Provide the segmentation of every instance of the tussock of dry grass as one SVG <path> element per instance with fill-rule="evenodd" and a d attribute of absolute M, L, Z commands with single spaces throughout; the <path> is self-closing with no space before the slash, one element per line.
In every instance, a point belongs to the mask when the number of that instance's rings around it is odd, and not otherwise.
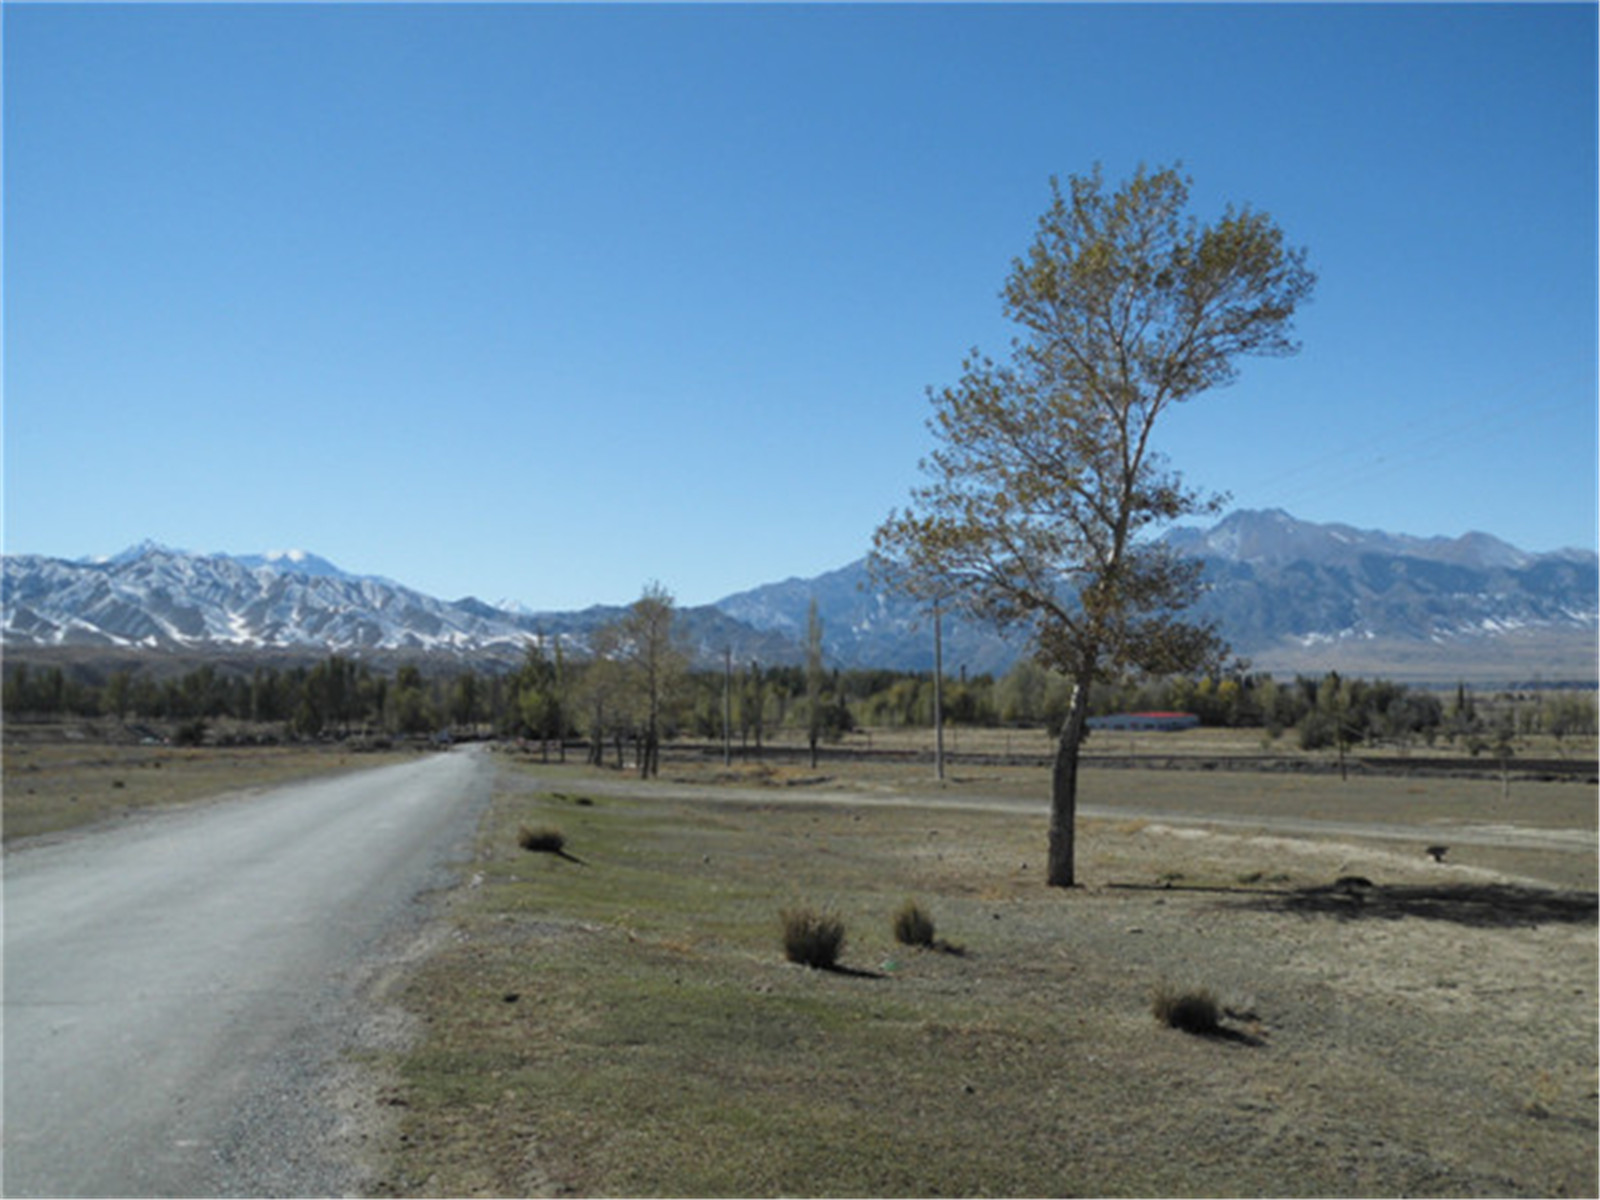
<path fill-rule="evenodd" d="M 896 941 L 909 946 L 924 948 L 933 948 L 935 940 L 935 926 L 933 920 L 922 907 L 912 900 L 908 900 L 896 913 L 892 922 L 892 929 Z"/>
<path fill-rule="evenodd" d="M 1206 989 L 1181 990 L 1168 983 L 1163 983 L 1154 990 L 1151 1005 L 1153 1015 L 1163 1024 L 1185 1032 L 1202 1035 L 1215 1033 L 1220 1028 L 1221 1008 L 1214 994 Z"/>
<path fill-rule="evenodd" d="M 526 851 L 559 854 L 565 849 L 566 839 L 560 831 L 548 826 L 530 827 L 524 826 L 519 829 L 517 840 L 520 847 Z"/>
<path fill-rule="evenodd" d="M 832 969 L 837 966 L 846 938 L 844 922 L 836 913 L 820 913 L 808 908 L 784 909 L 780 915 L 785 955 L 789 961 L 816 969 Z"/>

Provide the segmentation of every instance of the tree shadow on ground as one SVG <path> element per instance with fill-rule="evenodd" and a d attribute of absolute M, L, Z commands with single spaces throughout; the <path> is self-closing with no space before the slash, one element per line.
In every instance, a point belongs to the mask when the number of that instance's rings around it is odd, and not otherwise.
<path fill-rule="evenodd" d="M 1376 885 L 1363 880 L 1342 880 L 1334 884 L 1267 893 L 1226 905 L 1256 911 L 1287 912 L 1349 920 L 1417 918 L 1483 928 L 1528 927 L 1546 924 L 1596 924 L 1600 901 L 1595 892 L 1553 890 L 1505 884 Z"/>

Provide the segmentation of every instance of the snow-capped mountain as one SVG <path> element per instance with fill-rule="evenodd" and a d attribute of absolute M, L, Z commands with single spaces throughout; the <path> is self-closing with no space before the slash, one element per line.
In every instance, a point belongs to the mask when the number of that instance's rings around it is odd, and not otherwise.
<path fill-rule="evenodd" d="M 380 577 L 355 575 L 318 556 L 301 551 L 253 555 L 197 554 L 147 542 L 105 559 L 77 561 L 30 555 L 4 557 L 1 638 L 10 647 L 79 647 L 112 650 L 280 650 L 308 652 L 439 654 L 516 661 L 534 636 L 558 638 L 570 653 L 584 655 L 593 629 L 621 615 L 623 608 L 598 606 L 576 613 L 515 612 L 471 598 L 443 601 Z M 708 606 L 679 612 L 689 643 L 704 662 L 719 661 L 730 646 L 742 660 L 787 661 L 794 651 L 785 638 L 757 631 Z"/>
<path fill-rule="evenodd" d="M 1531 554 L 1485 534 L 1433 539 L 1300 521 L 1281 511 L 1232 513 L 1209 528 L 1174 528 L 1165 539 L 1178 552 L 1204 560 L 1207 590 L 1191 615 L 1217 621 L 1234 650 L 1264 670 L 1315 672 L 1333 667 L 1406 678 L 1593 679 L 1600 640 L 1600 560 L 1591 550 Z M 103 561 L 76 561 L 36 556 L 5 557 L 1 636 L 8 647 L 65 647 L 432 653 L 513 661 L 535 633 L 560 638 L 571 653 L 584 654 L 592 631 L 624 610 L 598 606 L 576 613 L 541 613 L 474 600 L 441 601 L 382 578 L 353 575 L 306 551 L 240 556 L 193 554 L 146 542 Z M 830 666 L 926 669 L 933 663 L 931 617 L 925 606 L 874 586 L 864 559 L 822 575 L 759 586 L 711 605 L 679 610 L 680 623 L 701 666 L 720 665 L 728 648 L 739 662 L 802 663 L 809 605 L 816 600 Z M 1026 651 L 1026 644 L 951 614 L 944 621 L 945 664 L 950 671 L 1000 672 Z"/>
<path fill-rule="evenodd" d="M 1492 660 L 1503 678 L 1530 679 L 1539 674 L 1593 679 L 1600 636 L 1600 558 L 1592 551 L 1568 550 L 1534 555 L 1481 532 L 1454 538 L 1426 538 L 1304 522 L 1275 510 L 1232 513 L 1210 529 L 1174 529 L 1166 538 L 1178 551 L 1204 559 L 1207 589 L 1192 615 L 1216 620 L 1237 650 L 1266 666 L 1311 670 L 1343 663 L 1369 671 L 1373 662 L 1429 661 L 1470 675 Z M 1525 674 L 1512 674 L 1519 661 L 1526 666 Z"/>
<path fill-rule="evenodd" d="M 1178 552 L 1204 560 L 1207 590 L 1188 615 L 1216 621 L 1233 650 L 1261 669 L 1283 672 L 1342 669 L 1495 679 L 1594 678 L 1600 639 L 1600 559 L 1591 551 L 1526 552 L 1487 534 L 1428 538 L 1301 521 L 1279 510 L 1233 512 L 1209 528 L 1174 527 L 1163 539 Z M 809 600 L 816 596 L 829 651 L 841 664 L 926 669 L 931 663 L 930 617 L 923 608 L 871 588 L 863 561 L 812 580 L 791 580 L 731 596 L 718 606 L 756 627 L 803 637 Z M 1026 648 L 1020 641 L 1004 642 L 986 627 L 947 616 L 944 631 L 946 665 L 965 664 L 971 672 L 1002 669 Z"/>
<path fill-rule="evenodd" d="M 527 635 L 511 618 L 480 614 L 386 581 L 348 574 L 323 558 L 303 553 L 235 557 L 195 554 L 147 543 L 103 561 L 72 561 L 34 556 L 7 556 L 4 565 L 4 640 L 10 644 L 79 645 L 170 649 L 210 645 L 245 648 L 285 647 L 416 650 L 479 650 L 502 643 L 521 647 Z"/>
<path fill-rule="evenodd" d="M 364 577 L 350 574 L 326 559 L 303 550 L 294 549 L 283 551 L 270 551 L 264 554 L 236 556 L 234 560 L 250 569 L 266 567 L 283 573 L 348 580 L 356 580 Z"/>
<path fill-rule="evenodd" d="M 927 605 L 875 586 L 865 558 L 812 579 L 795 578 L 742 592 L 717 602 L 719 610 L 756 629 L 782 634 L 799 647 L 805 643 L 810 602 L 815 598 L 823 628 L 823 642 L 828 660 L 836 666 L 924 670 L 932 667 L 932 611 Z M 951 614 L 944 615 L 942 632 L 945 662 L 953 672 L 964 668 L 973 674 L 1004 672 L 1026 648 L 1021 640 L 1000 638 L 991 627 Z"/>
<path fill-rule="evenodd" d="M 1299 521 L 1280 510 L 1233 513 L 1208 530 L 1174 529 L 1165 540 L 1177 550 L 1206 560 L 1207 593 L 1195 607 L 1196 615 L 1216 617 L 1236 640 L 1258 648 L 1279 638 L 1400 637 L 1430 640 L 1531 627 L 1596 629 L 1598 558 L 1593 552 L 1570 551 L 1533 555 L 1483 533 L 1470 533 L 1459 538 L 1422 538 Z"/>
<path fill-rule="evenodd" d="M 1299 561 L 1348 565 L 1368 556 L 1411 558 L 1478 569 L 1524 568 L 1540 558 L 1484 533 L 1472 532 L 1457 538 L 1424 538 L 1373 530 L 1362 530 L 1343 524 L 1320 524 L 1302 521 L 1279 509 L 1260 511 L 1241 510 L 1229 514 L 1211 528 L 1178 527 L 1165 534 L 1164 542 L 1185 554 L 1258 566 L 1280 566 Z"/>

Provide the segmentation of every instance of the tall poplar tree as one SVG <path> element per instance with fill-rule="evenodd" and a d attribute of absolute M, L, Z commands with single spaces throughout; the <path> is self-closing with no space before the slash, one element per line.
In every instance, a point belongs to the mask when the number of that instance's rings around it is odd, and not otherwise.
<path fill-rule="evenodd" d="M 816 599 L 812 597 L 808 607 L 806 653 L 806 678 L 808 733 L 810 764 L 814 770 L 818 764 L 818 750 L 823 724 L 822 695 L 823 669 L 823 628 Z"/>
<path fill-rule="evenodd" d="M 689 658 L 674 632 L 674 597 L 660 583 L 650 583 L 618 623 L 618 655 L 627 666 L 638 702 L 641 719 L 640 775 L 645 778 L 658 774 L 661 733 L 665 709 L 686 676 Z"/>
<path fill-rule="evenodd" d="M 1109 192 L 1098 169 L 1051 186 L 1052 198 L 1025 256 L 1015 260 L 1002 292 L 1003 311 L 1019 328 L 1004 366 L 973 350 L 958 383 L 930 393 L 937 447 L 922 465 L 928 480 L 876 532 L 873 561 L 879 578 L 1004 626 L 1028 630 L 1039 662 L 1071 679 L 1072 699 L 1059 736 L 1052 775 L 1047 881 L 1056 887 L 1075 884 L 1074 837 L 1078 766 L 1091 684 L 1129 672 L 1176 673 L 1214 664 L 1225 652 L 1213 626 L 1183 622 L 1178 615 L 1199 595 L 1199 565 L 1170 555 L 1150 534 L 1189 513 L 1215 512 L 1220 502 L 1187 488 L 1152 445 L 1155 424 L 1170 408 L 1234 380 L 1240 357 L 1292 355 L 1292 315 L 1312 292 L 1316 278 L 1268 214 L 1231 207 L 1205 225 L 1186 213 L 1191 182 L 1174 168 L 1138 172 Z"/>

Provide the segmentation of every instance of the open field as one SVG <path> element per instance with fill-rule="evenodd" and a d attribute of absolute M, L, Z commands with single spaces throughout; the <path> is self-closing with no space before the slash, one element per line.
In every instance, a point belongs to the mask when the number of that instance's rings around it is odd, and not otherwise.
<path fill-rule="evenodd" d="M 1129 813 L 1081 821 L 1079 890 L 1042 887 L 1045 814 L 1015 801 L 1038 784 L 996 772 L 935 788 L 901 770 L 845 780 L 789 767 L 717 775 L 716 768 L 668 764 L 661 784 L 525 762 L 507 766 L 448 927 L 387 991 L 388 1021 L 411 1029 L 406 1043 L 368 1052 L 367 1067 L 387 1085 L 361 1112 L 381 1194 L 900 1195 L 1592 1195 L 1596 1193 L 1596 943 L 1593 851 L 1542 850 L 1510 871 L 1465 846 L 1437 865 L 1405 837 L 1289 838 L 1241 825 L 1204 827 L 1137 816 L 1143 809 L 1260 817 L 1266 802 L 1374 831 L 1406 804 L 1418 827 L 1490 828 L 1498 787 L 1411 794 L 1406 780 L 1350 782 L 1263 776 L 1251 785 L 1288 792 L 1239 797 L 1240 777 L 1171 772 L 1098 771 L 1086 783 L 1085 804 Z M 837 912 L 848 927 L 841 972 L 813 971 L 784 961 L 778 911 L 801 904 Z M 1593 837 L 1593 788 L 1532 784 L 1514 823 Z M 1160 984 L 1212 990 L 1230 1013 L 1219 1036 L 1180 1034 L 1153 1019 L 1150 994 Z M 890 918 L 909 897 L 919 901 L 959 953 L 908 949 L 893 941 Z M 562 856 L 520 849 L 519 828 L 560 830 Z M 1564 891 L 1529 881 L 1571 878 Z"/>
<path fill-rule="evenodd" d="M 335 746 L 267 746 L 186 748 L 157 745 L 108 744 L 103 742 L 18 739 L 8 729 L 3 748 L 3 809 L 0 820 L 5 842 L 118 819 L 155 808 L 191 803 L 250 788 L 262 788 L 320 775 L 372 767 L 414 755 L 415 751 L 356 752 Z"/>
<path fill-rule="evenodd" d="M 1338 836 L 1342 842 L 1379 847 L 1402 856 L 1423 859 L 1428 845 L 1447 844 L 1450 865 L 1474 867 L 1554 887 L 1592 890 L 1597 886 L 1596 789 L 1587 782 L 1513 782 L 1508 795 L 1498 776 L 1413 778 L 1355 774 L 1345 781 L 1333 774 L 1281 774 L 1260 770 L 1218 772 L 1097 766 L 1092 760 L 1080 772 L 1079 813 L 1118 822 L 1196 823 L 1247 833 Z M 817 797 L 849 796 L 865 803 L 943 808 L 983 806 L 1024 814 L 1043 814 L 1048 802 L 1049 772 L 1035 767 L 953 766 L 943 784 L 935 783 L 927 766 L 880 762 L 822 763 L 816 771 L 797 764 L 735 764 L 730 768 L 702 761 L 667 761 L 657 788 L 684 798 L 738 795 L 752 786 Z M 591 788 L 633 787 L 600 779 Z"/>
<path fill-rule="evenodd" d="M 1292 730 L 1274 739 L 1260 728 L 1198 728 L 1179 732 L 1095 731 L 1084 745 L 1083 760 L 1087 763 L 1184 766 L 1213 762 L 1218 768 L 1255 769 L 1324 773 L 1339 770 L 1340 760 L 1336 750 L 1302 751 Z M 1600 774 L 1593 737 L 1558 738 L 1543 734 L 1519 737 L 1512 757 L 1504 764 L 1488 751 L 1472 756 L 1464 741 L 1437 739 L 1433 747 L 1419 741 L 1406 746 L 1361 744 L 1348 750 L 1345 763 L 1351 773 L 1488 775 L 1506 768 L 1513 777 L 1559 776 L 1594 781 Z M 1044 729 L 952 726 L 945 733 L 946 763 L 1045 765 L 1053 759 L 1056 743 Z M 935 735 L 928 729 L 896 728 L 858 731 L 819 748 L 823 761 L 860 761 L 863 757 L 935 760 Z M 809 754 L 801 732 L 785 729 L 779 737 L 766 740 L 764 756 L 734 744 L 735 763 L 805 761 Z M 721 743 L 669 743 L 667 753 L 686 760 L 693 749 L 702 760 L 722 760 Z"/>

